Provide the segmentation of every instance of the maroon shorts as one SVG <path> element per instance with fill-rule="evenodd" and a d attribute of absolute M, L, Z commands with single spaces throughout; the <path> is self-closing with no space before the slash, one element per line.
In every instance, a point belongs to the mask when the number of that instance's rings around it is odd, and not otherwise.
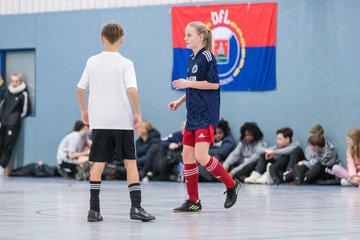
<path fill-rule="evenodd" d="M 207 128 L 203 128 L 194 130 L 189 130 L 185 128 L 182 141 L 183 145 L 186 145 L 191 147 L 195 147 L 195 144 L 199 142 L 208 142 L 211 146 L 214 142 L 214 128 L 212 124 Z"/>

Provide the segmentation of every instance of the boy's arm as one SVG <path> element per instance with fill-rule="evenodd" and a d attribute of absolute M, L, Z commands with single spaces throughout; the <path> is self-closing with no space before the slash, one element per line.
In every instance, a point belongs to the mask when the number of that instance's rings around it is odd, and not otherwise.
<path fill-rule="evenodd" d="M 181 89 L 190 88 L 204 90 L 216 90 L 219 88 L 220 84 L 218 83 L 212 83 L 205 80 L 203 81 L 191 81 L 183 79 L 174 80 L 172 84 L 175 89 Z"/>
<path fill-rule="evenodd" d="M 134 128 L 137 129 L 141 123 L 142 120 L 141 115 L 140 105 L 138 96 L 137 91 L 138 90 L 134 87 L 129 87 L 127 91 L 131 102 L 134 109 Z"/>
<path fill-rule="evenodd" d="M 88 113 L 86 103 L 86 97 L 85 90 L 81 88 L 77 87 L 77 94 L 78 102 L 80 106 L 82 118 L 83 123 L 87 125 L 89 124 Z"/>

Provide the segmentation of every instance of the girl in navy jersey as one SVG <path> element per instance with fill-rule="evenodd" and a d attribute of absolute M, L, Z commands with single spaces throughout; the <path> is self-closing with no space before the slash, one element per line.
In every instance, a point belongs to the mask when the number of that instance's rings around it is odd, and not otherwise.
<path fill-rule="evenodd" d="M 173 81 L 173 87 L 176 89 L 186 89 L 186 94 L 174 101 L 168 104 L 169 109 L 174 111 L 186 101 L 187 117 L 185 129 L 183 137 L 183 148 L 184 174 L 189 198 L 179 207 L 174 209 L 174 212 L 189 212 L 200 211 L 202 207 L 199 199 L 198 190 L 198 162 L 203 166 L 218 179 L 226 185 L 227 191 L 227 196 L 224 205 L 225 208 L 229 208 L 235 204 L 240 187 L 240 182 L 233 180 L 218 160 L 208 154 L 210 145 L 214 143 L 214 130 L 217 126 L 219 119 L 220 97 L 219 82 L 216 59 L 210 51 L 212 42 L 211 31 L 203 22 L 191 22 L 186 27 L 184 40 L 188 49 L 192 49 L 193 53 L 189 58 L 188 63 L 187 78 Z"/>

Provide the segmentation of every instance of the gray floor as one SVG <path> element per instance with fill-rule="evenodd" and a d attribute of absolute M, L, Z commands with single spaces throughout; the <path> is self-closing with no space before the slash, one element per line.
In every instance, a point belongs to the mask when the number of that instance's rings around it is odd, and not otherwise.
<path fill-rule="evenodd" d="M 222 195 L 224 188 L 222 184 L 214 183 L 206 183 L 200 184 L 200 194 L 204 208 L 201 213 L 183 214 L 174 214 L 171 210 L 185 199 L 185 185 L 178 183 L 152 182 L 143 185 L 143 207 L 158 217 L 155 222 L 144 223 L 129 220 L 129 209 L 130 203 L 126 183 L 122 181 L 103 181 L 101 192 L 103 223 L 88 223 L 86 219 L 89 192 L 87 182 L 79 182 L 57 178 L 42 179 L 28 178 L 8 178 L 0 177 L 0 239 L 8 240 L 17 239 L 78 239 L 82 240 L 111 239 L 250 239 L 360 239 L 360 188 L 344 188 L 337 186 L 328 187 L 312 186 L 299 187 L 291 186 L 278 186 L 244 185 L 237 204 L 228 211 L 223 208 L 224 195 Z"/>

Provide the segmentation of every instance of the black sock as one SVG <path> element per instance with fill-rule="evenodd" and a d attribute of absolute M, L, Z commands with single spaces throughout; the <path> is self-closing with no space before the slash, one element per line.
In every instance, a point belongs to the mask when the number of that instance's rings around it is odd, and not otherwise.
<path fill-rule="evenodd" d="M 90 181 L 90 210 L 93 210 L 100 211 L 99 195 L 100 191 L 101 181 Z"/>
<path fill-rule="evenodd" d="M 131 202 L 131 206 L 134 207 L 138 208 L 140 207 L 141 199 L 141 190 L 140 183 L 133 183 L 135 184 L 131 184 L 128 186 L 130 195 Z"/>

